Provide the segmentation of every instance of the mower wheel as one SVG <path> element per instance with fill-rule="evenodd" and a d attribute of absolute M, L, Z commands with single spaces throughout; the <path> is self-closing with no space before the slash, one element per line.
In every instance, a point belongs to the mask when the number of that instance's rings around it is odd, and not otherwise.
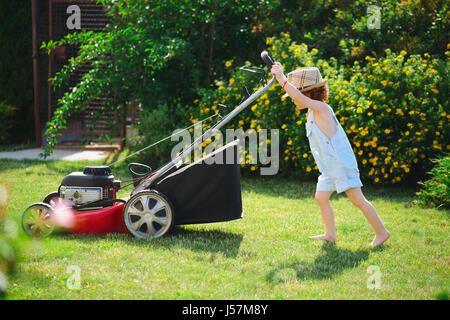
<path fill-rule="evenodd" d="M 161 193 L 155 190 L 144 190 L 132 196 L 127 202 L 123 210 L 123 221 L 129 233 L 138 238 L 147 238 L 147 239 L 160 237 L 167 233 L 173 222 L 173 207 L 168 198 Z"/>
<path fill-rule="evenodd" d="M 22 226 L 25 232 L 29 235 L 33 237 L 43 238 L 51 234 L 55 228 L 54 224 L 51 220 L 50 217 L 52 210 L 51 205 L 41 202 L 43 203 L 35 203 L 31 205 L 23 212 L 22 217 Z"/>
<path fill-rule="evenodd" d="M 55 201 L 58 197 L 59 199 L 59 192 L 57 191 L 55 191 L 50 193 L 44 198 L 43 202 L 50 205 L 51 206 L 55 205 Z"/>

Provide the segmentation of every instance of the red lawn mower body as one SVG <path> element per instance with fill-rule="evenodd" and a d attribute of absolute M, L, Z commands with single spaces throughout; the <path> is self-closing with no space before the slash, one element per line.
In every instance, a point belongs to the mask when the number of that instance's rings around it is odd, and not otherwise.
<path fill-rule="evenodd" d="M 68 233 L 73 234 L 94 234 L 99 235 L 111 233 L 128 233 L 123 221 L 122 215 L 123 211 L 124 203 L 119 203 L 109 207 L 90 211 L 78 212 L 74 214 L 74 224 L 72 228 L 68 229 Z"/>

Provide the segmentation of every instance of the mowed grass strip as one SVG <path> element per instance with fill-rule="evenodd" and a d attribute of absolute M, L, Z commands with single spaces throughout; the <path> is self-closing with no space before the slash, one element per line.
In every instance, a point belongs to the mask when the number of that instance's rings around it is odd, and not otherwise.
<path fill-rule="evenodd" d="M 38 241 L 30 241 L 21 229 L 16 242 L 19 249 L 19 261 L 16 275 L 11 279 L 8 298 L 13 299 L 432 299 L 448 295 L 449 283 L 449 253 L 448 240 L 449 212 L 432 209 L 422 209 L 412 204 L 416 190 L 404 186 L 389 188 L 363 187 L 366 197 L 373 203 L 392 235 L 386 246 L 376 249 L 368 247 L 373 235 L 372 230 L 362 214 L 343 195 L 333 195 L 331 200 L 336 214 L 338 241 L 334 246 L 308 240 L 308 236 L 324 232 L 319 211 L 314 199 L 315 183 L 273 178 L 243 178 L 242 191 L 244 218 L 229 222 L 174 227 L 167 236 L 152 240 L 135 239 L 127 235 L 84 236 L 60 234 Z M 62 178 L 71 171 L 81 171 L 87 162 L 0 160 L 0 182 L 8 188 L 7 208 L 10 217 L 19 224 L 21 212 L 31 203 L 41 201 L 47 193 L 56 190 Z M 114 176 L 123 180 L 131 179 L 125 167 L 113 167 Z M 79 289 L 69 289 L 74 274 L 73 267 L 78 268 L 81 280 Z M 379 289 L 370 289 L 373 278 L 373 267 L 377 270 Z M 130 187 L 121 192 L 120 196 L 129 196 Z"/>

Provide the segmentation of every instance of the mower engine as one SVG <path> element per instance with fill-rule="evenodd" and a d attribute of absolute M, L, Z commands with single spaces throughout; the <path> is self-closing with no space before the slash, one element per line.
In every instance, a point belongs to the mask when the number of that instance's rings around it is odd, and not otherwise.
<path fill-rule="evenodd" d="M 59 197 L 71 203 L 76 206 L 81 206 L 94 201 L 103 200 L 116 199 L 116 193 L 120 188 L 121 184 L 121 180 L 115 180 L 113 175 L 109 166 L 86 166 L 83 172 L 73 172 L 64 177 L 59 188 Z"/>

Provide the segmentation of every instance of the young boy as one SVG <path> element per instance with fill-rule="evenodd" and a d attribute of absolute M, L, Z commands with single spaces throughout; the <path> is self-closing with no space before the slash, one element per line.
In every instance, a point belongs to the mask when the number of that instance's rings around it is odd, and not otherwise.
<path fill-rule="evenodd" d="M 324 102 L 328 97 L 328 88 L 326 84 L 327 80 L 322 79 L 318 68 L 300 68 L 288 74 L 288 79 L 284 75 L 282 65 L 277 61 L 272 67 L 271 72 L 298 108 L 303 109 L 308 108 L 308 114 L 306 126 L 307 135 L 312 153 L 321 174 L 318 179 L 315 198 L 320 208 L 325 228 L 325 234 L 308 237 L 314 240 L 337 241 L 333 209 L 329 200 L 331 195 L 335 190 L 339 193 L 345 192 L 352 203 L 361 210 L 375 231 L 375 237 L 371 244 L 375 246 L 380 246 L 389 238 L 390 233 L 384 226 L 372 204 L 364 196 L 361 189 L 362 184 L 359 175 L 356 159 L 345 132 L 337 120 L 331 107 Z"/>

